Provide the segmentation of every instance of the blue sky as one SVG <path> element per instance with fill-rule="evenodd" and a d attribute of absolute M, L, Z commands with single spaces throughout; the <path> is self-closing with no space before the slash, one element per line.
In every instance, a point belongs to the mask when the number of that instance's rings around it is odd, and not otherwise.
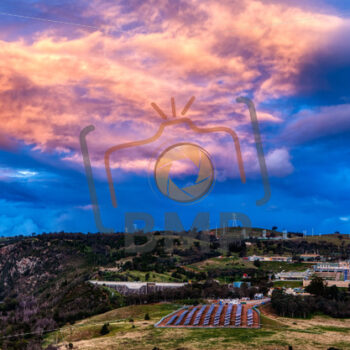
<path fill-rule="evenodd" d="M 274 226 L 291 231 L 326 233 L 350 231 L 350 176 L 349 155 L 350 113 L 350 46 L 348 36 L 350 21 L 350 4 L 346 1 L 239 1 L 162 1 L 156 6 L 150 1 L 49 1 L 5 1 L 0 4 L 1 47 L 0 94 L 2 129 L 0 133 L 0 180 L 1 194 L 0 235 L 9 235 L 59 231 L 76 232 L 97 232 L 79 142 L 79 133 L 85 126 L 94 125 L 95 129 L 87 138 L 103 223 L 117 231 L 123 230 L 125 212 L 147 212 L 155 218 L 155 229 L 163 229 L 165 212 L 176 212 L 187 229 L 198 212 L 209 212 L 212 228 L 219 224 L 220 212 L 239 212 L 249 216 L 253 226 L 270 228 Z M 154 162 L 163 149 L 179 142 L 196 143 L 208 151 L 215 167 L 216 181 L 209 194 L 199 202 L 183 205 L 163 196 L 155 185 L 153 177 Z M 192 95 L 197 98 L 185 116 L 201 127 L 225 126 L 235 131 L 240 141 L 247 182 L 241 183 L 232 140 L 222 134 L 198 135 L 184 127 L 169 127 L 156 143 L 115 153 L 111 159 L 112 171 L 119 207 L 113 208 L 107 182 L 104 160 L 104 151 L 115 145 L 152 137 L 163 121 L 149 104 L 154 101 L 171 120 L 170 98 L 174 96 L 178 118 L 183 107 Z M 271 189 L 271 199 L 264 205 L 258 208 L 255 203 L 264 193 L 248 109 L 234 100 L 240 96 L 249 96 L 256 106 Z M 182 180 L 189 170 L 184 168 L 183 173 L 174 171 L 174 182 Z"/>

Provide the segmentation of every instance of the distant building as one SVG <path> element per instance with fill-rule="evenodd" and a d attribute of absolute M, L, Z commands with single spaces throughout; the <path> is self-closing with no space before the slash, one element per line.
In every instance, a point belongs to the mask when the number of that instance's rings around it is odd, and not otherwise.
<path fill-rule="evenodd" d="M 264 229 L 262 232 L 262 236 L 260 237 L 258 237 L 258 239 L 267 240 L 287 240 L 288 238 L 288 233 L 285 229 L 282 233 L 282 236 L 280 235 L 277 236 L 275 232 L 269 233 L 269 235 L 267 235 L 267 231 Z M 277 234 L 279 234 L 278 232 Z"/>
<path fill-rule="evenodd" d="M 343 261 L 336 263 L 330 263 L 324 262 L 313 265 L 313 271 L 312 275 L 307 276 L 303 281 L 303 286 L 306 286 L 310 284 L 312 278 L 310 277 L 313 275 L 323 278 L 324 282 L 329 286 L 336 285 L 334 286 L 348 288 L 350 281 L 350 261 Z"/>
<path fill-rule="evenodd" d="M 296 271 L 284 272 L 284 271 L 275 274 L 275 278 L 276 280 L 289 281 L 301 281 L 305 279 L 308 279 L 312 274 L 312 270 L 309 269 L 305 271 Z"/>
<path fill-rule="evenodd" d="M 259 300 L 264 298 L 264 297 L 263 293 L 256 293 L 254 296 L 254 300 Z"/>
<path fill-rule="evenodd" d="M 286 294 L 295 295 L 310 295 L 310 293 L 306 293 L 304 289 L 302 288 L 287 288 L 285 291 Z"/>
<path fill-rule="evenodd" d="M 300 257 L 301 260 L 307 262 L 307 261 L 311 262 L 315 261 L 319 261 L 323 260 L 323 257 L 318 254 L 301 254 Z"/>
<path fill-rule="evenodd" d="M 325 262 L 319 263 L 313 266 L 315 272 L 334 272 L 341 271 L 350 270 L 350 261 L 341 261 L 343 262 L 333 263 L 329 263 Z"/>
<path fill-rule="evenodd" d="M 248 259 L 250 261 L 260 261 L 267 262 L 265 261 L 274 262 L 287 262 L 291 263 L 292 261 L 292 257 L 280 256 L 260 256 L 252 255 L 254 256 L 249 256 Z"/>
<path fill-rule="evenodd" d="M 102 281 L 90 280 L 89 282 L 94 285 L 105 286 L 114 289 L 118 292 L 123 295 L 138 294 L 149 294 L 153 293 L 167 289 L 174 289 L 183 287 L 188 283 L 170 283 L 148 282 L 124 282 Z"/>
<path fill-rule="evenodd" d="M 241 288 L 242 285 L 245 284 L 249 287 L 251 286 L 251 283 L 249 282 L 240 281 L 238 282 L 234 282 L 232 283 L 232 287 L 237 288 Z"/>

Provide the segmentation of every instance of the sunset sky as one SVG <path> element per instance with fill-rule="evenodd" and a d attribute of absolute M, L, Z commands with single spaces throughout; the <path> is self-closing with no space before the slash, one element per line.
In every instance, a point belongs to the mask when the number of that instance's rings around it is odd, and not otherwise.
<path fill-rule="evenodd" d="M 146 211 L 155 217 L 155 230 L 164 228 L 164 212 L 177 212 L 187 229 L 198 212 L 210 212 L 212 228 L 218 225 L 220 212 L 232 211 L 247 214 L 254 226 L 320 233 L 350 232 L 350 3 L 346 0 L 222 0 L 155 1 L 67 0 L 1 0 L 0 5 L 0 153 L 0 178 L 1 194 L 0 235 L 26 234 L 57 231 L 78 232 L 97 232 L 79 142 L 80 131 L 90 124 L 96 128 L 87 137 L 103 222 L 118 231 L 123 229 L 124 213 Z M 184 206 L 161 195 L 154 185 L 153 172 L 155 159 L 164 149 L 179 142 L 195 143 L 206 149 L 211 156 L 216 170 L 216 181 L 210 193 L 201 201 Z M 186 115 L 199 127 L 227 126 L 239 136 L 247 179 L 244 185 L 240 180 L 233 142 L 223 134 L 197 134 L 182 125 L 167 128 L 161 138 L 151 144 L 118 152 L 110 159 L 119 208 L 112 208 L 104 164 L 104 153 L 109 147 L 154 136 L 163 120 L 150 105 L 154 101 L 172 120 L 171 97 L 175 99 L 177 117 L 192 95 L 196 98 Z M 235 100 L 241 96 L 251 97 L 256 107 L 271 187 L 271 199 L 259 208 L 255 203 L 264 193 L 248 108 Z"/>

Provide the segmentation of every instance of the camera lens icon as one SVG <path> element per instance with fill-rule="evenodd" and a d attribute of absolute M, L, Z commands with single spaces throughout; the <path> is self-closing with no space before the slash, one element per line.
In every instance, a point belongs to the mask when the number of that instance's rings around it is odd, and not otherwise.
<path fill-rule="evenodd" d="M 171 146 L 161 153 L 157 160 L 154 170 L 155 181 L 160 192 L 165 196 L 175 201 L 185 203 L 196 201 L 208 193 L 214 181 L 214 168 L 208 153 L 201 147 L 197 145 L 188 143 L 179 143 Z"/>

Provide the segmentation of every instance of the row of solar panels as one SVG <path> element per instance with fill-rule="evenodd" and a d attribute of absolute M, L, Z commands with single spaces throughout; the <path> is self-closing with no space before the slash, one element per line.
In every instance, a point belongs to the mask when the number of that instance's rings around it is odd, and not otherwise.
<path fill-rule="evenodd" d="M 237 327 L 241 325 L 241 319 L 242 309 L 242 305 L 240 304 L 237 305 L 235 320 L 235 326 Z"/>
<path fill-rule="evenodd" d="M 224 326 L 228 326 L 230 323 L 232 310 L 233 308 L 233 304 L 229 304 L 227 309 L 226 312 L 224 322 Z"/>
<path fill-rule="evenodd" d="M 216 305 L 212 304 L 206 314 L 204 320 L 203 325 L 206 326 L 209 324 L 210 318 L 213 311 L 215 307 L 215 306 Z"/>
<path fill-rule="evenodd" d="M 247 314 L 247 324 L 248 326 L 252 326 L 253 324 L 253 313 L 252 309 L 248 309 Z"/>
<path fill-rule="evenodd" d="M 224 305 L 221 304 L 217 310 L 216 315 L 215 313 L 214 321 L 213 325 L 215 326 L 219 325 L 220 318 Z"/>
<path fill-rule="evenodd" d="M 183 325 L 189 325 L 196 311 L 199 309 L 194 319 L 193 324 L 195 326 L 199 325 L 200 320 L 202 315 L 206 308 L 206 304 L 200 308 L 195 307 L 190 311 L 186 310 L 180 315 L 176 314 L 171 317 L 165 325 L 173 325 L 177 326 L 181 324 L 182 320 L 186 317 Z M 226 310 L 224 321 L 224 326 L 230 325 L 232 311 L 233 309 L 233 304 L 229 304 Z M 235 316 L 235 326 L 237 327 L 241 325 L 242 309 L 242 305 L 238 303 Z M 210 319 L 215 307 L 215 304 L 211 304 L 208 310 L 205 315 L 203 325 L 208 327 Z M 220 305 L 215 314 L 213 325 L 218 326 L 219 324 L 222 311 L 223 311 L 224 305 Z M 252 309 L 247 309 L 247 325 L 252 327 L 253 323 L 253 313 Z"/>
<path fill-rule="evenodd" d="M 196 315 L 195 319 L 193 323 L 194 326 L 197 326 L 199 324 L 200 320 L 201 317 L 203 313 L 206 308 L 206 305 L 202 306 L 198 313 Z"/>
<path fill-rule="evenodd" d="M 198 308 L 196 307 L 194 307 L 188 314 L 184 323 L 184 325 L 189 325 L 190 322 L 192 318 L 194 313 L 195 313 Z"/>

